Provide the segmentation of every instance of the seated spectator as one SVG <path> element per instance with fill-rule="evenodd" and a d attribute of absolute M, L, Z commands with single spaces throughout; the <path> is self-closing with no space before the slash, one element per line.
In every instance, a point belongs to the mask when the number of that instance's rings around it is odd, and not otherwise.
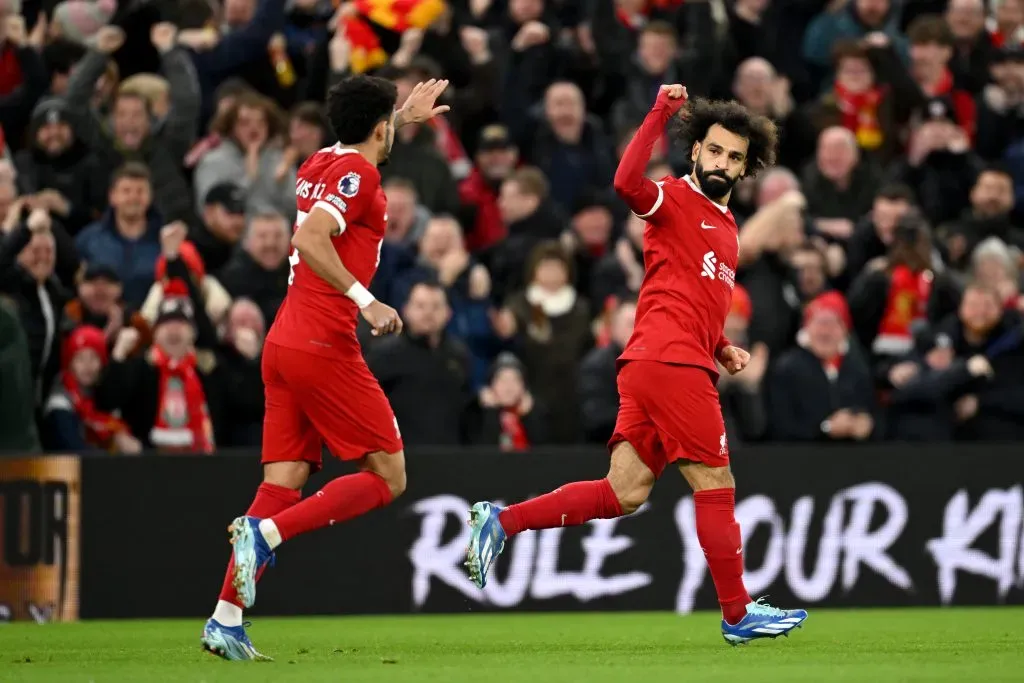
<path fill-rule="evenodd" d="M 303 102 L 293 108 L 289 120 L 287 156 L 293 164 L 299 166 L 316 152 L 330 145 L 332 138 L 329 123 L 326 118 L 321 104 L 316 102 Z"/>
<path fill-rule="evenodd" d="M 986 3 L 982 0 L 950 0 L 946 8 L 945 19 L 953 38 L 954 52 L 949 65 L 956 86 L 974 96 L 979 95 L 988 80 L 988 67 L 996 49 L 986 29 Z"/>
<path fill-rule="evenodd" d="M 386 195 L 388 212 L 386 230 L 387 243 L 412 246 L 419 240 L 427 223 L 431 217 L 431 212 L 424 206 L 420 204 L 415 186 L 409 181 L 400 177 L 393 177 L 384 182 L 382 186 Z"/>
<path fill-rule="evenodd" d="M 957 218 L 968 204 L 970 189 L 982 167 L 982 161 L 972 152 L 969 138 L 960 126 L 951 100 L 947 97 L 931 98 L 924 106 L 920 123 L 911 128 L 907 154 L 895 164 L 891 180 L 910 186 L 918 200 L 919 205 L 930 222 L 935 225 Z"/>
<path fill-rule="evenodd" d="M 473 399 L 470 386 L 470 366 L 468 353 L 463 344 L 445 331 L 452 313 L 446 300 L 444 287 L 436 282 L 424 281 L 413 286 L 402 312 L 405 327 L 402 334 L 384 338 L 367 351 L 367 363 L 387 396 L 399 425 L 403 441 L 408 445 L 457 445 L 468 442 L 467 410 Z"/>
<path fill-rule="evenodd" d="M 492 369 L 488 384 L 479 391 L 472 438 L 474 444 L 497 447 L 506 452 L 526 451 L 545 442 L 545 421 L 542 410 L 536 403 L 525 382 L 525 369 L 522 364 L 513 354 L 506 352 L 499 355 Z"/>
<path fill-rule="evenodd" d="M 832 241 L 845 242 L 852 234 L 855 221 L 869 210 L 879 184 L 879 171 L 870 159 L 862 158 L 854 134 L 846 128 L 837 126 L 826 129 L 819 134 L 815 162 L 806 167 L 801 185 L 807 199 L 807 210 L 814 219 L 817 232 Z"/>
<path fill-rule="evenodd" d="M 74 330 L 63 343 L 61 373 L 56 389 L 50 395 L 43 409 L 44 435 L 47 449 L 62 452 L 78 452 L 98 450 L 131 455 L 141 453 L 142 445 L 130 432 L 126 424 L 113 414 L 97 410 L 94 399 L 94 392 L 108 359 L 107 342 L 102 330 L 92 326 L 81 326 Z"/>
<path fill-rule="evenodd" d="M 755 342 L 751 347 L 748 330 L 752 314 L 752 304 L 748 293 L 740 284 L 733 289 L 731 309 L 726 319 L 724 333 L 737 346 L 750 349 L 750 362 L 739 374 L 731 375 L 718 363 L 719 377 L 717 386 L 727 435 L 727 441 L 731 449 L 738 450 L 744 442 L 759 440 L 767 430 L 767 416 L 762 386 L 769 360 L 768 347 L 762 342 Z"/>
<path fill-rule="evenodd" d="M 614 206 L 600 191 L 588 190 L 579 196 L 568 230 L 562 234 L 561 241 L 572 257 L 576 279 L 574 283 L 583 293 L 588 293 L 587 289 L 594 278 L 593 274 L 600 260 L 607 254 L 615 225 Z"/>
<path fill-rule="evenodd" d="M 995 237 L 1011 246 L 1024 250 L 1024 231 L 1017 227 L 1011 217 L 1014 207 L 1013 180 L 1007 170 L 998 166 L 989 166 L 979 174 L 970 191 L 970 204 L 958 220 L 939 228 L 939 238 L 943 241 L 949 266 L 961 271 L 967 269 L 973 249 L 982 241 L 990 237 Z"/>
<path fill-rule="evenodd" d="M 1020 278 L 1018 264 L 1019 253 L 1015 253 L 996 237 L 990 237 L 981 242 L 972 252 L 971 271 L 973 281 L 980 285 L 991 289 L 997 292 L 1007 310 L 1015 310 L 1024 313 L 1024 300 L 1020 293 Z"/>
<path fill-rule="evenodd" d="M 885 257 L 897 226 L 902 218 L 914 205 L 913 193 L 908 186 L 892 184 L 882 187 L 874 198 L 870 212 L 860 219 L 846 245 L 846 271 L 843 279 L 844 285 L 858 276 L 869 263 L 875 259 Z"/>
<path fill-rule="evenodd" d="M 36 406 L 33 401 L 26 399 L 34 394 L 29 345 L 14 303 L 7 296 L 0 295 L 0 387 L 4 388 L 0 396 L 0 453 L 10 453 L 26 455 L 40 453 L 41 447 L 35 417 Z"/>
<path fill-rule="evenodd" d="M 800 164 L 806 156 L 809 146 L 813 144 L 815 132 L 807 118 L 796 106 L 791 93 L 789 80 L 778 73 L 772 63 L 762 56 L 751 56 L 737 65 L 732 84 L 732 92 L 736 100 L 755 113 L 772 119 L 779 128 L 778 164 L 783 166 Z M 674 156 L 676 150 L 669 150 L 670 156 Z"/>
<path fill-rule="evenodd" d="M 239 299 L 233 303 L 227 317 L 222 341 L 217 351 L 217 361 L 219 380 L 223 385 L 221 412 L 221 419 L 217 432 L 217 448 L 246 447 L 257 447 L 261 444 L 264 412 L 264 391 L 261 373 L 261 359 L 267 324 L 258 306 L 249 299 Z"/>
<path fill-rule="evenodd" d="M 824 248 L 822 244 L 814 242 L 808 242 L 795 250 L 790 259 L 791 266 L 795 275 L 795 287 L 797 296 L 802 303 L 809 302 L 830 288 L 829 284 L 833 270 L 829 261 L 829 252 L 828 247 Z M 838 264 L 840 268 L 846 263 Z M 837 245 L 827 245 L 832 248 Z"/>
<path fill-rule="evenodd" d="M 906 366 L 905 377 L 893 378 L 898 390 L 893 393 L 893 436 L 900 438 L 931 438 L 973 441 L 1013 441 L 1024 437 L 1024 349 L 1022 345 L 1021 320 L 1017 311 L 1004 311 L 999 294 L 993 289 L 973 283 L 965 291 L 958 313 L 937 326 L 933 338 L 933 348 L 926 352 L 926 362 Z"/>
<path fill-rule="evenodd" d="M 63 310 L 68 294 L 54 274 L 56 259 L 54 238 L 51 232 L 51 218 L 45 210 L 37 209 L 30 213 L 24 221 L 20 220 L 21 211 L 11 212 L 4 224 L 4 235 L 0 245 L 0 292 L 8 295 L 17 307 L 21 324 L 27 338 L 30 355 L 30 370 L 35 386 L 32 399 L 37 405 L 49 395 L 51 385 L 59 369 L 59 349 Z"/>
<path fill-rule="evenodd" d="M 588 305 L 572 285 L 572 264 L 557 241 L 539 244 L 531 254 L 527 270 L 527 288 L 509 298 L 495 320 L 497 334 L 516 348 L 527 369 L 527 384 L 536 388 L 537 399 L 549 410 L 549 435 L 553 443 L 573 443 L 579 438 L 581 430 L 579 413 L 578 376 L 579 361 L 593 344 Z"/>
<path fill-rule="evenodd" d="M 525 167 L 517 170 L 502 184 L 499 200 L 499 208 L 509 236 L 481 257 L 491 272 L 496 287 L 494 296 L 498 301 L 524 286 L 523 272 L 531 251 L 543 240 L 558 239 L 566 227 L 565 221 L 549 199 L 549 186 L 546 178 L 540 169 Z"/>
<path fill-rule="evenodd" d="M 626 223 L 625 234 L 616 241 L 611 251 L 602 257 L 593 270 L 589 285 L 589 291 L 594 304 L 603 306 L 609 297 L 631 294 L 635 297 L 638 292 L 644 276 L 643 241 L 646 221 L 631 213 Z"/>
<path fill-rule="evenodd" d="M 248 298 L 258 305 L 265 321 L 273 321 L 287 292 L 289 281 L 290 265 L 288 259 L 290 247 L 290 230 L 285 220 L 279 213 L 257 215 L 251 219 L 241 249 L 236 251 L 232 259 L 219 274 L 219 281 L 233 298 Z"/>
<path fill-rule="evenodd" d="M 274 211 L 282 214 L 291 222 L 295 216 L 296 167 L 292 164 L 282 164 L 285 158 L 284 146 L 287 130 L 284 117 L 275 103 L 255 93 L 241 93 L 211 128 L 220 136 L 220 144 L 205 154 L 197 164 L 194 179 L 195 201 L 200 211 L 209 191 L 216 185 L 226 181 L 237 182 L 246 193 L 246 214 Z"/>
<path fill-rule="evenodd" d="M 905 59 L 907 51 L 906 39 L 900 29 L 900 7 L 888 0 L 855 0 L 834 11 L 818 14 L 808 26 L 804 37 L 802 54 L 813 70 L 813 80 L 819 83 L 831 81 L 832 48 L 841 40 L 859 40 L 874 32 L 882 33 L 895 45 L 901 57 Z"/>
<path fill-rule="evenodd" d="M 848 294 L 855 333 L 863 347 L 870 350 L 877 375 L 881 381 L 888 373 L 888 366 L 896 359 L 908 353 L 913 348 L 913 330 L 915 325 L 925 322 L 935 324 L 957 308 L 960 294 L 958 284 L 941 269 L 941 262 L 934 253 L 929 227 L 917 211 L 905 215 L 896 230 L 886 258 L 874 261 L 853 283 Z"/>
<path fill-rule="evenodd" d="M 939 16 L 929 15 L 916 18 L 907 29 L 911 60 L 910 73 L 927 98 L 947 98 L 951 105 L 954 120 L 972 143 L 976 134 L 977 110 L 972 93 L 956 82 L 950 66 L 956 47 L 956 39 L 945 19 Z M 984 74 L 987 81 L 987 66 Z"/>
<path fill-rule="evenodd" d="M 796 276 L 791 263 L 791 257 L 806 240 L 803 212 L 806 200 L 795 177 L 787 169 L 771 169 L 760 181 L 757 212 L 744 223 L 740 232 L 739 279 L 752 298 L 753 306 L 750 334 L 752 339 L 765 342 L 772 354 L 777 355 L 791 346 L 800 321 L 800 302 L 796 292 Z"/>
<path fill-rule="evenodd" d="M 214 186 L 207 194 L 203 202 L 200 224 L 195 229 L 190 231 L 191 239 L 210 272 L 218 273 L 232 257 L 245 232 L 246 206 L 245 192 L 241 187 L 233 182 L 228 181 Z"/>
<path fill-rule="evenodd" d="M 108 348 L 112 348 L 121 329 L 127 325 L 136 328 L 145 344 L 149 342 L 149 323 L 136 311 L 127 311 L 122 300 L 123 288 L 115 271 L 107 266 L 90 265 L 84 268 L 76 284 L 77 296 L 66 304 L 64 310 L 64 332 L 69 332 L 82 325 L 93 326 L 103 331 Z"/>
<path fill-rule="evenodd" d="M 475 254 L 500 242 L 507 234 L 498 202 L 498 194 L 502 184 L 514 172 L 519 160 L 519 154 L 506 126 L 495 124 L 484 128 L 481 132 L 475 155 L 475 164 L 469 176 L 460 183 L 459 191 L 462 207 L 459 215 L 461 223 L 466 226 L 466 248 Z"/>
<path fill-rule="evenodd" d="M 437 281 L 445 290 L 452 314 L 446 330 L 467 345 L 471 360 L 471 385 L 475 390 L 485 382 L 492 360 L 497 352 L 496 341 L 489 319 L 491 282 L 487 269 L 472 258 L 466 249 L 459 224 L 451 216 L 437 216 L 428 223 L 420 242 L 417 264 L 401 275 L 395 283 L 391 293 L 395 301 L 407 301 L 412 286 L 425 280 Z"/>
<path fill-rule="evenodd" d="M 617 384 L 617 359 L 621 355 L 633 333 L 636 311 L 636 299 L 632 298 L 621 301 L 612 314 L 608 345 L 590 350 L 580 364 L 579 376 L 580 382 L 579 389 L 581 418 L 584 437 L 587 442 L 605 444 L 611 438 L 617 418 L 619 399 Z"/>
<path fill-rule="evenodd" d="M 132 433 L 146 448 L 167 452 L 212 453 L 215 446 L 211 405 L 216 406 L 216 397 L 220 388 L 209 353 L 215 343 L 213 329 L 203 312 L 195 307 L 180 281 L 162 301 L 153 331 L 153 344 L 140 354 L 129 356 L 139 343 L 138 331 L 128 327 L 121 331 L 95 395 L 96 409 L 107 412 L 118 411 Z M 196 323 L 203 325 L 197 333 Z"/>
<path fill-rule="evenodd" d="M 152 205 L 152 185 L 149 170 L 139 163 L 127 163 L 114 174 L 108 197 L 110 207 L 101 219 L 91 224 L 78 234 L 75 243 L 81 258 L 91 265 L 101 265 L 111 267 L 123 283 L 125 300 L 130 306 L 137 307 L 141 305 L 153 283 L 155 262 L 160 254 L 159 232 L 163 224 L 161 215 Z"/>
<path fill-rule="evenodd" d="M 32 197 L 32 206 L 46 209 L 66 227 L 70 234 L 75 235 L 85 226 L 99 217 L 106 205 L 107 179 L 96 157 L 82 141 L 75 136 L 67 106 L 63 100 L 51 98 L 39 103 L 33 112 L 28 135 L 31 144 L 16 155 L 15 164 L 18 170 L 18 185 L 22 195 Z"/>
<path fill-rule="evenodd" d="M 830 292 L 822 295 L 807 306 L 797 348 L 785 352 L 774 366 L 769 383 L 769 415 L 773 438 L 786 441 L 853 440 L 861 441 L 870 438 L 874 428 L 872 413 L 874 406 L 873 382 L 870 369 L 850 334 L 850 315 L 845 301 L 840 294 Z"/>
<path fill-rule="evenodd" d="M 992 45 L 997 48 L 1016 47 L 1024 43 L 1024 7 L 1019 0 L 1002 0 L 995 4 L 993 15 L 986 23 L 986 29 Z"/>
<path fill-rule="evenodd" d="M 681 83 L 686 81 L 676 29 L 668 22 L 656 20 L 646 24 L 639 32 L 636 50 L 628 64 L 622 65 L 624 93 L 612 109 L 611 124 L 615 130 L 620 130 L 644 118 L 653 103 L 653 95 L 663 83 Z"/>

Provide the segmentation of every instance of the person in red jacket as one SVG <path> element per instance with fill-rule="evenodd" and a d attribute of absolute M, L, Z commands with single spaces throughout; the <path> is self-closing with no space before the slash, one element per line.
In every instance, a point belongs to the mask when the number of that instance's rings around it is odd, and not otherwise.
<path fill-rule="evenodd" d="M 518 150 L 512 141 L 508 129 L 503 125 L 495 124 L 486 127 L 482 130 L 475 157 L 475 164 L 470 174 L 459 186 L 460 199 L 466 213 L 462 216 L 465 233 L 466 248 L 471 252 L 479 252 L 503 240 L 507 233 L 498 205 L 498 194 L 500 186 L 516 168 L 519 158 Z"/>

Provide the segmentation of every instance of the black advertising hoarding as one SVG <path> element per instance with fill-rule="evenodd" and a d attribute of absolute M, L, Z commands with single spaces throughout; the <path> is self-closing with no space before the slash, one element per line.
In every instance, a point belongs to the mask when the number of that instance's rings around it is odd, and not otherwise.
<path fill-rule="evenodd" d="M 72 621 L 78 618 L 79 600 L 80 494 L 80 459 L 74 456 L 54 456 L 45 458 L 0 458 L 0 621 Z"/>
<path fill-rule="evenodd" d="M 409 488 L 395 504 L 361 519 L 289 541 L 278 553 L 277 566 L 266 571 L 252 615 L 500 611 L 505 610 L 709 610 L 718 606 L 695 532 L 692 498 L 678 473 L 667 469 L 648 504 L 631 517 L 593 522 L 580 527 L 524 533 L 509 543 L 485 592 L 472 587 L 461 565 L 469 531 L 465 521 L 469 505 L 480 498 L 514 502 L 573 480 L 602 477 L 608 463 L 602 450 L 517 455 L 476 452 L 408 454 Z M 752 595 L 770 594 L 774 605 L 816 607 L 1024 603 L 1024 454 L 1018 446 L 971 447 L 894 445 L 863 448 L 748 448 L 736 456 L 734 465 L 739 487 L 737 515 L 745 536 L 747 585 Z M 261 477 L 257 457 L 247 456 L 83 460 L 83 618 L 201 616 L 213 609 L 228 553 L 225 525 L 246 507 Z M 306 492 L 343 469 L 331 463 Z"/>

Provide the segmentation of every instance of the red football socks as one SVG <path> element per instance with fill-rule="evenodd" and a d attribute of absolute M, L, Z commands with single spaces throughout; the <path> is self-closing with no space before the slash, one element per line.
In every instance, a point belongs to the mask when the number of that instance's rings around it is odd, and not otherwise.
<path fill-rule="evenodd" d="M 529 529 L 533 530 L 580 525 L 590 520 L 615 518 L 624 514 L 608 479 L 600 480 L 570 483 L 550 493 L 505 508 L 499 515 L 500 524 L 509 537 Z"/>
<path fill-rule="evenodd" d="M 372 472 L 362 472 L 340 477 L 329 482 L 317 493 L 271 518 L 283 540 L 317 529 L 354 518 L 391 502 L 392 494 L 384 479 Z"/>
<path fill-rule="evenodd" d="M 301 491 L 288 488 L 265 482 L 259 486 L 255 497 L 246 514 L 260 519 L 275 515 L 291 507 L 301 500 Z M 219 599 L 230 602 L 242 608 L 241 603 L 238 599 L 236 590 L 232 584 L 234 570 L 233 557 L 229 562 Z M 262 568 L 260 568 L 257 579 L 262 572 Z"/>
<path fill-rule="evenodd" d="M 725 620 L 734 625 L 746 615 L 746 605 L 751 601 L 742 580 L 743 568 L 742 539 L 739 525 L 735 520 L 735 488 L 696 491 L 694 496 L 697 536 L 706 557 Z"/>

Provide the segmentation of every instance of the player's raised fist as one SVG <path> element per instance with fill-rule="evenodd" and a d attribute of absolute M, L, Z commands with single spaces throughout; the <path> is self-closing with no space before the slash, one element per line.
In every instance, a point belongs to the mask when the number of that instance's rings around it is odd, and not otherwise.
<path fill-rule="evenodd" d="M 687 101 L 687 90 L 682 84 L 672 84 L 670 85 L 662 85 L 659 90 L 656 104 L 667 105 L 670 111 L 674 114 L 680 110 Z"/>
<path fill-rule="evenodd" d="M 375 300 L 361 310 L 362 315 L 372 328 L 372 333 L 375 337 L 393 333 L 400 333 L 403 328 L 403 324 L 397 311 L 389 306 L 379 301 Z"/>
<path fill-rule="evenodd" d="M 722 349 L 719 355 L 719 361 L 731 375 L 733 375 L 743 370 L 750 361 L 750 355 L 747 351 L 735 346 L 727 346 Z"/>

